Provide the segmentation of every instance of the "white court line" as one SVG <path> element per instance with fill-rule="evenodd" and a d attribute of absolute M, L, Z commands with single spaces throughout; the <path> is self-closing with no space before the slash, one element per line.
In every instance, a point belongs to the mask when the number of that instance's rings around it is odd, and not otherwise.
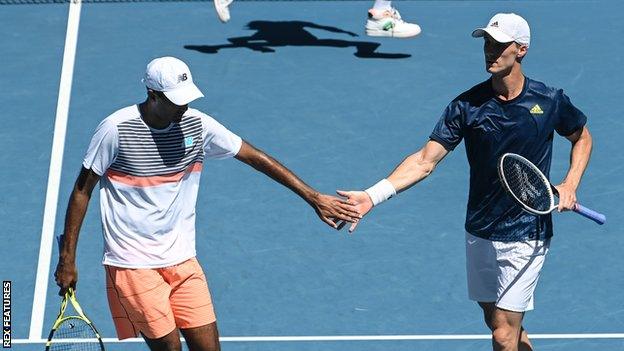
<path fill-rule="evenodd" d="M 355 335 L 333 336 L 261 336 L 239 337 L 220 337 L 220 342 L 295 342 L 318 341 L 392 341 L 425 340 L 487 340 L 491 339 L 491 334 L 466 334 L 462 335 L 443 334 L 439 335 Z M 624 333 L 581 333 L 579 334 L 530 334 L 530 339 L 624 339 Z M 103 338 L 103 343 L 130 343 L 145 342 L 140 338 L 134 338 L 122 340 L 121 341 L 115 338 Z M 47 341 L 42 339 L 37 340 L 25 339 L 14 339 L 11 343 L 20 344 L 41 344 Z M 68 339 L 68 342 L 77 342 L 79 341 L 96 342 L 96 339 Z"/>
<path fill-rule="evenodd" d="M 53 241 L 62 163 L 71 90 L 81 6 L 80 0 L 70 1 L 64 51 L 56 113 L 54 133 L 51 156 L 41 237 L 38 263 L 29 336 L 29 340 L 39 341 L 42 335 L 49 271 Z"/>

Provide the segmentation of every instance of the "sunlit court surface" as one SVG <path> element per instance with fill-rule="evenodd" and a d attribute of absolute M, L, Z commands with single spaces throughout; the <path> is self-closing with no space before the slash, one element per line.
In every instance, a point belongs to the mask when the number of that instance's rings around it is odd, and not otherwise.
<path fill-rule="evenodd" d="M 614 1 L 395 1 L 403 17 L 419 24 L 423 33 L 412 39 L 369 38 L 363 30 L 370 1 L 234 1 L 231 21 L 223 25 L 216 17 L 212 2 L 194 1 L 15 4 L 0 0 L 0 93 L 2 124 L 0 134 L 1 224 L 3 228 L 0 261 L 2 281 L 10 281 L 10 326 L 13 350 L 44 350 L 46 337 L 58 313 L 60 299 L 53 275 L 59 252 L 53 237 L 61 232 L 68 199 L 92 135 L 99 122 L 115 110 L 145 100 L 145 87 L 141 80 L 147 62 L 158 56 L 175 56 L 187 62 L 204 97 L 190 104 L 281 161 L 317 190 L 331 194 L 337 189 L 365 189 L 387 175 L 403 158 L 422 147 L 447 104 L 460 93 L 489 77 L 484 68 L 483 41 L 469 35 L 497 12 L 516 12 L 531 24 L 531 46 L 522 66 L 527 76 L 562 89 L 586 115 L 594 140 L 593 155 L 577 194 L 584 205 L 601 210 L 608 218 L 603 227 L 571 213 L 553 214 L 555 233 L 535 295 L 535 310 L 527 313 L 523 322 L 536 350 L 624 350 L 624 210 L 622 114 L 624 2 Z M 490 335 L 478 306 L 467 298 L 464 235 L 469 173 L 463 142 L 442 161 L 431 177 L 367 214 L 354 233 L 329 229 L 306 203 L 283 187 L 236 160 L 205 161 L 197 207 L 197 253 L 207 277 L 214 302 L 223 350 L 491 350 Z M 94 192 L 80 235 L 77 253 L 79 276 L 76 296 L 101 333 L 107 350 L 148 350 L 141 338 L 118 342 L 107 304 L 98 190 Z M 558 183 L 568 170 L 570 145 L 565 139 L 555 135 L 551 180 Z"/>

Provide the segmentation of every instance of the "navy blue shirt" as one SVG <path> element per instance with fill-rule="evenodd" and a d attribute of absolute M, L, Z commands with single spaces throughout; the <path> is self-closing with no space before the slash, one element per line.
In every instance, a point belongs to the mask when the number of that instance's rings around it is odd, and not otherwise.
<path fill-rule="evenodd" d="M 504 101 L 497 98 L 492 86 L 491 80 L 478 84 L 455 99 L 448 105 L 429 138 L 438 142 L 448 150 L 453 150 L 464 138 L 468 161 L 470 165 L 470 186 L 465 227 L 466 231 L 481 238 L 500 241 L 520 241 L 538 238 L 543 240 L 553 235 L 551 215 L 537 216 L 527 213 L 507 195 L 499 181 L 497 170 L 498 159 L 505 153 L 511 152 L 519 154 L 531 160 L 548 178 L 551 164 L 553 131 L 563 136 L 569 136 L 584 126 L 586 122 L 586 116 L 572 104 L 562 90 L 549 87 L 542 83 L 526 78 L 521 94 L 512 100 Z"/>

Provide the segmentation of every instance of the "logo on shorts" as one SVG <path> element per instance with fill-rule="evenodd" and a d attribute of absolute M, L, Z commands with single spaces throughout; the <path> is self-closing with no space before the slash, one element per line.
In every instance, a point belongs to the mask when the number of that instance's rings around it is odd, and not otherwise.
<path fill-rule="evenodd" d="M 536 114 L 542 114 L 544 113 L 540 106 L 537 103 L 530 111 L 530 113 L 535 115 Z"/>
<path fill-rule="evenodd" d="M 186 137 L 184 140 L 184 143 L 185 147 L 189 147 L 193 145 L 194 138 L 191 135 L 190 137 Z"/>

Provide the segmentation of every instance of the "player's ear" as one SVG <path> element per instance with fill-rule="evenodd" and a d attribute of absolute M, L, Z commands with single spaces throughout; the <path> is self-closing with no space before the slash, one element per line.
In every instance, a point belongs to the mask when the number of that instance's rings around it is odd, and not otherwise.
<path fill-rule="evenodd" d="M 148 98 L 148 99 L 153 100 L 157 100 L 158 97 L 156 91 L 153 90 L 148 88 L 147 90 Z"/>
<path fill-rule="evenodd" d="M 527 53 L 528 49 L 529 48 L 525 45 L 520 44 L 516 43 L 517 47 L 518 47 L 518 51 L 516 55 L 517 59 L 521 60 Z"/>

